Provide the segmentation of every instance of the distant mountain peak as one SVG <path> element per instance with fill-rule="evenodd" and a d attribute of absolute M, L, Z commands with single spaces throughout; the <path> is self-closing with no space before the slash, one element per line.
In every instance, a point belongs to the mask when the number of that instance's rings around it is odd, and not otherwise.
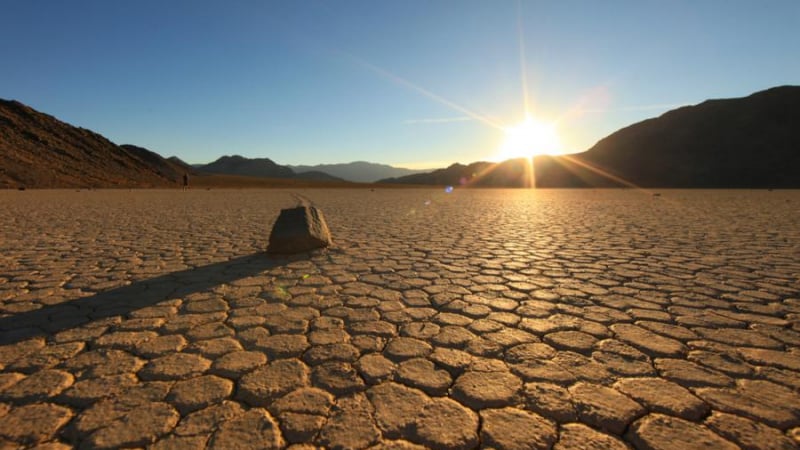
<path fill-rule="evenodd" d="M 417 170 L 404 168 L 394 167 L 390 165 L 363 161 L 354 161 L 349 163 L 306 165 L 290 165 L 289 167 L 299 174 L 315 171 L 327 173 L 342 179 L 355 182 L 374 182 L 383 178 L 404 176 L 419 173 L 426 172 L 426 170 Z"/>
<path fill-rule="evenodd" d="M 249 158 L 238 155 L 225 155 L 211 163 L 195 167 L 201 171 L 211 173 L 234 175 L 241 175 L 268 178 L 295 178 L 309 180 L 316 180 L 337 181 L 341 179 L 332 175 L 319 171 L 309 171 L 306 173 L 297 173 L 290 167 L 277 164 L 272 160 L 268 158 Z"/>

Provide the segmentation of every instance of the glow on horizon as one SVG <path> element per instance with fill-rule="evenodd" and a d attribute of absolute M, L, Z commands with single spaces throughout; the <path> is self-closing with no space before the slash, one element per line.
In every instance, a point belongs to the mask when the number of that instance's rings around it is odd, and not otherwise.
<path fill-rule="evenodd" d="M 516 125 L 506 128 L 504 141 L 497 152 L 492 158 L 497 162 L 520 157 L 530 158 L 543 155 L 559 155 L 565 153 L 562 146 L 555 124 L 550 123 L 528 116 L 525 120 Z"/>

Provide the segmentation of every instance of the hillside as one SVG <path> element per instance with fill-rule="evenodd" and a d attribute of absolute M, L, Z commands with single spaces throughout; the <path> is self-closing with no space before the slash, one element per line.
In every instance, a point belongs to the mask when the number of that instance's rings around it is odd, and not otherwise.
<path fill-rule="evenodd" d="M 39 188 L 72 187 L 155 187 L 175 185 L 179 178 L 171 164 L 153 163 L 154 159 L 164 159 L 141 149 L 120 147 L 102 136 L 89 130 L 72 126 L 46 114 L 37 111 L 19 102 L 0 99 L 0 188 L 34 187 Z"/>
<path fill-rule="evenodd" d="M 202 172 L 235 175 L 240 175 L 260 177 L 281 178 L 290 178 L 294 177 L 294 172 L 287 167 L 279 165 L 268 158 L 246 158 L 238 155 L 226 156 L 219 157 L 216 161 L 196 168 Z"/>
<path fill-rule="evenodd" d="M 344 180 L 359 182 L 374 182 L 381 179 L 404 176 L 429 172 L 429 170 L 418 170 L 394 167 L 389 165 L 374 163 L 363 161 L 355 161 L 355 162 L 336 164 L 302 165 L 289 165 L 290 168 L 299 174 L 315 171 L 326 173 Z"/>
<path fill-rule="evenodd" d="M 195 167 L 202 172 L 209 173 L 231 175 L 241 175 L 254 177 L 275 178 L 295 178 L 307 180 L 334 181 L 342 181 L 341 178 L 316 170 L 296 174 L 294 170 L 287 166 L 280 165 L 268 158 L 248 158 L 238 155 L 226 156 L 219 157 L 215 162 Z"/>
<path fill-rule="evenodd" d="M 712 100 L 670 111 L 657 118 L 649 119 L 626 127 L 601 140 L 586 152 L 564 156 L 535 158 L 536 187 L 614 187 L 628 184 L 645 187 L 696 188 L 800 188 L 800 86 L 782 86 L 762 91 L 743 98 Z M 451 167 L 426 174 L 383 180 L 387 183 L 453 185 L 472 170 Z M 512 173 L 511 178 L 491 177 L 477 186 L 518 186 L 519 182 Z M 507 166 L 507 162 L 496 166 L 501 169 Z"/>
<path fill-rule="evenodd" d="M 712 188 L 721 187 L 749 188 L 756 187 L 800 187 L 800 90 L 800 86 L 783 86 L 759 92 L 743 98 L 712 100 L 670 111 L 657 118 L 646 120 L 622 129 L 603 139 L 585 153 L 576 156 L 587 163 L 604 168 L 637 185 L 648 186 Z"/>

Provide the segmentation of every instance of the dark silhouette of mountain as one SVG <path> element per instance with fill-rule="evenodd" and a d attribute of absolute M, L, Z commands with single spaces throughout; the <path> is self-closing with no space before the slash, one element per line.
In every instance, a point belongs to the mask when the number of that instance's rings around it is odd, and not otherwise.
<path fill-rule="evenodd" d="M 782 86 L 755 93 L 743 98 L 712 100 L 670 111 L 657 118 L 646 120 L 622 129 L 603 139 L 585 153 L 576 156 L 583 161 L 608 171 L 636 185 L 650 187 L 696 187 L 715 188 L 800 187 L 800 86 Z"/>
<path fill-rule="evenodd" d="M 120 147 L 97 133 L 70 125 L 19 102 L 0 99 L 0 187 L 10 188 L 25 187 L 41 188 L 72 187 L 163 187 L 177 184 L 178 175 L 163 158 L 147 150 Z"/>
<path fill-rule="evenodd" d="M 340 178 L 318 171 L 310 171 L 303 174 L 296 174 L 290 167 L 277 164 L 273 161 L 267 158 L 248 158 L 238 155 L 228 156 L 226 155 L 209 164 L 194 167 L 201 172 L 220 174 L 233 175 L 240 175 L 271 178 L 295 178 L 307 180 L 336 181 L 341 181 Z"/>
<path fill-rule="evenodd" d="M 336 164 L 321 164 L 312 166 L 306 165 L 289 165 L 289 167 L 299 174 L 312 171 L 318 171 L 326 173 L 345 180 L 357 182 L 374 182 L 385 178 L 398 177 L 420 173 L 428 172 L 431 170 L 418 170 L 394 167 L 389 165 L 374 163 L 363 161 L 355 161 L 355 162 Z"/>
<path fill-rule="evenodd" d="M 649 119 L 626 127 L 608 136 L 583 153 L 553 157 L 543 156 L 534 159 L 536 187 L 614 187 L 625 186 L 687 188 L 800 188 L 800 86 L 781 86 L 756 93 L 744 98 L 709 100 L 694 106 L 688 106 L 669 111 L 657 118 Z M 431 173 L 380 181 L 392 183 L 452 185 L 476 168 L 455 165 Z M 518 187 L 517 171 L 511 170 L 508 179 L 487 175 L 482 182 L 473 185 Z M 511 167 L 506 162 L 495 165 L 495 170 L 505 173 Z M 480 166 L 481 171 L 492 172 L 492 167 Z"/>
<path fill-rule="evenodd" d="M 202 172 L 235 175 L 242 175 L 259 177 L 282 178 L 294 178 L 294 172 L 287 167 L 279 165 L 267 158 L 246 158 L 239 155 L 235 155 L 229 156 L 225 155 L 213 162 L 196 168 Z"/>
<path fill-rule="evenodd" d="M 431 172 L 381 180 L 379 183 L 393 183 L 419 185 L 464 186 L 477 187 L 525 187 L 527 182 L 528 160 L 523 158 L 496 163 L 488 162 L 475 162 L 468 165 L 456 163 L 446 168 Z"/>

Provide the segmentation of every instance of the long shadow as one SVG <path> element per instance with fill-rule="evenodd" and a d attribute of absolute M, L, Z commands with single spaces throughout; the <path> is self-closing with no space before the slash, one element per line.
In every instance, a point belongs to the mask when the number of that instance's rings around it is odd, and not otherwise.
<path fill-rule="evenodd" d="M 39 309 L 15 314 L 5 317 L 0 317 L 0 345 L 11 344 L 37 336 L 47 336 L 93 322 L 115 316 L 126 316 L 132 312 L 169 299 L 179 298 L 239 279 L 248 277 L 287 263 L 287 259 L 273 257 L 264 253 L 257 253 L 213 264 L 170 273 L 153 278 L 137 281 L 129 285 L 101 292 L 90 296 L 43 307 Z"/>

